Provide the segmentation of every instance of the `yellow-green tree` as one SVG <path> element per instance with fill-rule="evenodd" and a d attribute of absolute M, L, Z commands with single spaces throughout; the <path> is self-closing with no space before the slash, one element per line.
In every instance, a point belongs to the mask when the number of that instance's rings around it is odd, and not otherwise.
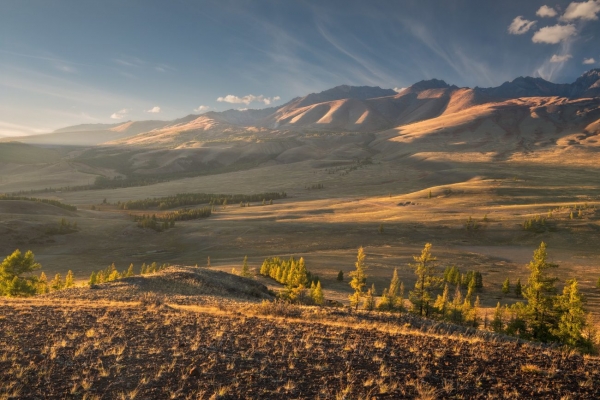
<path fill-rule="evenodd" d="M 534 339 L 545 341 L 550 338 L 553 319 L 555 318 L 554 301 L 556 290 L 555 285 L 558 279 L 550 274 L 550 270 L 558 267 L 558 265 L 549 262 L 546 247 L 546 243 L 542 242 L 539 248 L 534 251 L 533 259 L 529 263 L 530 276 L 524 290 L 524 296 L 527 300 L 527 305 L 526 309 L 529 328 Z"/>
<path fill-rule="evenodd" d="M 431 244 L 427 243 L 422 251 L 421 255 L 413 257 L 415 263 L 410 265 L 414 270 L 417 277 L 414 290 L 410 292 L 410 299 L 413 305 L 414 310 L 422 317 L 428 310 L 429 304 L 431 301 L 431 291 L 437 284 L 437 280 L 435 276 L 435 262 L 438 259 L 431 254 Z"/>
<path fill-rule="evenodd" d="M 64 287 L 64 288 L 68 288 L 74 286 L 74 276 L 71 270 L 69 270 L 65 278 Z"/>
<path fill-rule="evenodd" d="M 351 279 L 350 284 L 351 288 L 355 291 L 350 297 L 351 305 L 357 309 L 361 298 L 363 294 L 363 290 L 366 285 L 366 281 L 367 277 L 366 271 L 368 268 L 365 264 L 365 255 L 363 247 L 359 247 L 357 255 L 357 260 L 355 263 L 355 270 L 350 272 Z"/>
<path fill-rule="evenodd" d="M 17 249 L 10 255 L 5 258 L 0 265 L 0 295 L 13 297 L 30 296 L 36 293 L 38 277 L 31 275 L 32 272 L 41 268 L 41 264 L 37 263 L 33 254 L 30 250 L 23 254 Z"/>

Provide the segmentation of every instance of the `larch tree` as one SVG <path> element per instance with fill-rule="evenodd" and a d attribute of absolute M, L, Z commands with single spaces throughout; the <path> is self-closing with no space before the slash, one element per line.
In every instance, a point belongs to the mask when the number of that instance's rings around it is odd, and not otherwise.
<path fill-rule="evenodd" d="M 532 338 L 544 341 L 548 339 L 551 334 L 550 332 L 555 315 L 553 304 L 556 291 L 556 282 L 559 279 L 549 274 L 549 270 L 557 268 L 559 265 L 548 262 L 548 257 L 546 249 L 546 244 L 542 242 L 539 248 L 534 251 L 533 259 L 529 263 L 530 276 L 524 290 L 524 296 L 527 300 L 527 305 L 526 310 L 528 318 L 528 324 L 531 330 Z"/>
<path fill-rule="evenodd" d="M 357 255 L 357 260 L 355 263 L 355 270 L 350 272 L 351 279 L 350 284 L 351 288 L 355 291 L 350 297 L 351 305 L 357 309 L 361 298 L 363 294 L 364 287 L 366 286 L 366 282 L 367 276 L 366 271 L 368 268 L 365 264 L 365 255 L 363 247 L 359 247 Z"/>
<path fill-rule="evenodd" d="M 417 311 L 420 316 L 427 315 L 429 304 L 431 301 L 431 291 L 437 284 L 437 280 L 435 277 L 435 262 L 438 259 L 431 254 L 431 244 L 427 243 L 422 251 L 421 255 L 412 257 L 416 263 L 410 265 L 414 270 L 417 277 L 414 290 L 410 292 L 410 299 L 413 304 L 414 311 Z"/>
<path fill-rule="evenodd" d="M 584 310 L 584 299 L 578 288 L 578 282 L 574 279 L 566 282 L 561 295 L 557 296 L 556 303 L 557 310 L 560 314 L 560 318 L 556 329 L 554 333 L 563 343 L 573 347 L 590 347 L 590 344 L 586 343 L 583 334 L 586 323 L 586 314 Z"/>
<path fill-rule="evenodd" d="M 241 276 L 246 277 L 251 277 L 251 275 L 248 264 L 248 259 L 247 254 L 244 258 L 241 272 Z"/>
<path fill-rule="evenodd" d="M 74 276 L 72 271 L 70 270 L 69 270 L 65 278 L 64 288 L 66 288 L 73 287 L 75 283 L 74 282 Z"/>
<path fill-rule="evenodd" d="M 41 264 L 37 263 L 33 254 L 30 250 L 23 254 L 17 249 L 10 255 L 5 258 L 0 265 L 0 295 L 14 297 L 34 295 L 36 293 L 38 277 L 31 275 L 32 272 L 41 268 Z"/>

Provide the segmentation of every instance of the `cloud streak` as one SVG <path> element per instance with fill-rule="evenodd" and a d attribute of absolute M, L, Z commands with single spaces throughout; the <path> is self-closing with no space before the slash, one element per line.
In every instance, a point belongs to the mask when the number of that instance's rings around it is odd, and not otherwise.
<path fill-rule="evenodd" d="M 272 98 L 261 95 L 254 95 L 250 94 L 245 96 L 240 97 L 233 95 L 227 95 L 223 97 L 218 97 L 216 102 L 224 102 L 234 104 L 244 104 L 248 105 L 254 102 L 260 102 L 270 106 L 271 102 L 280 100 L 280 96 L 276 96 Z"/>
<path fill-rule="evenodd" d="M 556 55 L 556 54 L 552 56 L 550 60 L 551 63 L 562 63 L 567 61 L 572 58 L 572 55 L 568 54 L 562 55 Z"/>
<path fill-rule="evenodd" d="M 584 58 L 583 62 L 582 63 L 582 64 L 587 65 L 595 64 L 596 62 L 597 61 L 593 58 Z"/>
<path fill-rule="evenodd" d="M 161 109 L 159 106 L 155 106 L 150 109 L 145 111 L 148 113 L 160 113 Z"/>
<path fill-rule="evenodd" d="M 520 35 L 524 34 L 530 30 L 534 26 L 537 21 L 532 21 L 525 19 L 521 16 L 517 16 L 509 26 L 508 29 L 508 33 L 515 35 Z"/>

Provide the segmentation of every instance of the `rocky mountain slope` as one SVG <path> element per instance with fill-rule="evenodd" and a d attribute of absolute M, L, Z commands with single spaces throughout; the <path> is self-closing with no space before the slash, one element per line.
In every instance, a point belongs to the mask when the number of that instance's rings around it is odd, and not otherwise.
<path fill-rule="evenodd" d="M 294 99 L 280 107 L 273 107 L 260 110 L 232 110 L 191 115 L 172 121 L 130 121 L 116 125 L 82 125 L 58 130 L 51 134 L 10 139 L 35 144 L 63 144 L 96 147 L 76 154 L 75 161 L 91 166 L 118 170 L 114 157 L 119 159 L 122 174 L 179 174 L 193 171 L 207 173 L 229 168 L 249 168 L 270 163 L 287 163 L 311 160 L 340 161 L 379 155 L 384 159 L 391 160 L 408 155 L 429 159 L 477 160 L 482 161 L 521 159 L 525 157 L 543 162 L 566 162 L 565 153 L 581 162 L 592 161 L 599 148 L 600 118 L 600 68 L 586 72 L 572 84 L 555 84 L 539 78 L 521 77 L 494 88 L 461 88 L 436 79 L 418 82 L 398 93 L 388 88 L 340 86 Z"/>

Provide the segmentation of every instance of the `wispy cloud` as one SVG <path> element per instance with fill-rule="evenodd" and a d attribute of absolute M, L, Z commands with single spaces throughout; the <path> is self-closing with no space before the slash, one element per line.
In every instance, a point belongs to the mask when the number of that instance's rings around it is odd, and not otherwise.
<path fill-rule="evenodd" d="M 405 87 L 397 88 L 399 87 L 394 87 L 393 90 L 397 92 L 398 93 L 399 93 L 406 89 Z"/>
<path fill-rule="evenodd" d="M 556 54 L 552 56 L 550 60 L 551 63 L 562 63 L 567 61 L 572 58 L 572 55 L 568 54 L 562 55 L 556 55 Z"/>
<path fill-rule="evenodd" d="M 570 21 L 578 19 L 587 20 L 597 20 L 599 15 L 597 15 L 600 11 L 600 0 L 590 0 L 586 2 L 571 2 L 560 19 L 563 20 Z"/>
<path fill-rule="evenodd" d="M 256 96 L 251 94 L 245 96 L 240 97 L 233 95 L 227 95 L 223 97 L 218 97 L 217 100 L 219 102 L 223 102 L 235 104 L 244 104 L 248 105 L 253 102 L 261 102 L 266 105 L 270 105 L 272 101 L 277 101 L 281 98 L 278 96 L 271 98 L 260 95 Z"/>
<path fill-rule="evenodd" d="M 593 58 L 584 58 L 583 62 L 582 63 L 582 64 L 587 65 L 595 64 L 596 62 L 597 61 Z"/>
<path fill-rule="evenodd" d="M 0 132 L 2 132 L 2 135 L 11 136 L 23 136 L 27 135 L 38 134 L 46 132 L 45 130 L 28 126 L 17 124 L 12 123 L 0 120 Z"/>
<path fill-rule="evenodd" d="M 521 16 L 517 16 L 509 26 L 508 31 L 510 34 L 519 35 L 525 34 L 527 32 L 534 26 L 537 21 L 532 21 L 525 19 Z"/>
<path fill-rule="evenodd" d="M 540 7 L 536 13 L 536 15 L 543 18 L 547 17 L 551 18 L 556 16 L 558 14 L 556 10 L 553 8 L 546 5 L 544 5 Z"/>
<path fill-rule="evenodd" d="M 159 106 L 155 106 L 150 109 L 145 111 L 145 112 L 150 113 L 160 113 L 161 109 Z"/>
<path fill-rule="evenodd" d="M 130 111 L 129 109 L 122 109 L 114 113 L 109 117 L 112 119 L 114 119 L 119 120 L 124 118 Z"/>
<path fill-rule="evenodd" d="M 566 40 L 576 35 L 576 27 L 572 24 L 562 25 L 558 24 L 556 25 L 542 28 L 533 34 L 532 41 L 535 43 L 541 43 L 556 44 Z"/>

